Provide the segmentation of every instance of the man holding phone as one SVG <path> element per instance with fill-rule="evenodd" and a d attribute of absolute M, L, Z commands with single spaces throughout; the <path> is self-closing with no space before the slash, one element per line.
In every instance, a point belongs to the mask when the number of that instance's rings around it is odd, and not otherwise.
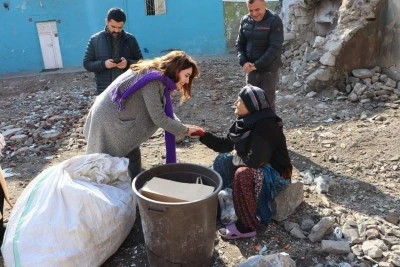
<path fill-rule="evenodd" d="M 97 92 L 98 95 L 111 84 L 111 82 L 128 69 L 130 65 L 135 63 L 143 57 L 136 38 L 131 34 L 122 30 L 126 21 L 126 16 L 123 10 L 119 8 L 111 8 L 108 12 L 105 22 L 106 24 L 105 29 L 91 36 L 86 49 L 83 61 L 83 65 L 86 70 L 95 73 Z"/>

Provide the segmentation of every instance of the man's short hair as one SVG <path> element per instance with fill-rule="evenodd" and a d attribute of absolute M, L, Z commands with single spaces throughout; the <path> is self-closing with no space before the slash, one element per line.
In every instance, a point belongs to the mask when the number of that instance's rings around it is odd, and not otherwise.
<path fill-rule="evenodd" d="M 122 9 L 118 8 L 115 7 L 110 9 L 107 14 L 107 20 L 110 21 L 112 19 L 117 22 L 126 22 L 126 15 L 124 11 Z"/>
<path fill-rule="evenodd" d="M 252 4 L 256 1 L 258 0 L 247 0 L 248 5 L 249 4 Z M 264 2 L 265 2 L 265 0 L 259 0 L 257 1 Z"/>

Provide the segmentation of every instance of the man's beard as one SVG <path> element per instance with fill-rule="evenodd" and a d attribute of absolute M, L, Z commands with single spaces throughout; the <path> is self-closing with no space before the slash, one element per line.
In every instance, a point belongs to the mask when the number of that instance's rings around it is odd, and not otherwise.
<path fill-rule="evenodd" d="M 121 32 L 113 32 L 111 33 L 114 38 L 119 38 L 121 36 Z"/>

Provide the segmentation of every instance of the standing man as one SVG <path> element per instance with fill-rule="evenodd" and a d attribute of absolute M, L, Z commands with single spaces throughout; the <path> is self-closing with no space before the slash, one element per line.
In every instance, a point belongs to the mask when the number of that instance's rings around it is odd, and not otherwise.
<path fill-rule="evenodd" d="M 262 88 L 267 95 L 270 106 L 275 110 L 275 93 L 279 80 L 279 70 L 282 65 L 281 57 L 282 49 L 282 45 L 284 40 L 282 20 L 278 16 L 267 9 L 267 4 L 265 0 L 246 0 L 249 13 L 241 18 L 238 35 L 235 46 L 238 54 L 239 62 L 246 74 L 246 83 Z"/>
<path fill-rule="evenodd" d="M 97 92 L 99 94 L 112 83 L 111 82 L 128 69 L 130 65 L 135 63 L 143 57 L 136 38 L 131 34 L 122 30 L 126 21 L 126 16 L 123 10 L 119 8 L 111 8 L 108 12 L 105 22 L 106 24 L 105 29 L 91 36 L 88 43 L 83 61 L 84 68 L 89 71 L 95 73 Z"/>

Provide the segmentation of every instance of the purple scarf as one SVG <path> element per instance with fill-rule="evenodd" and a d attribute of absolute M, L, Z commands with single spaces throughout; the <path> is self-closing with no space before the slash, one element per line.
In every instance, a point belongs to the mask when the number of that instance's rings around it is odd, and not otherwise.
<path fill-rule="evenodd" d="M 160 72 L 152 71 L 145 74 L 141 77 L 135 82 L 129 86 L 129 88 L 122 93 L 119 90 L 119 86 L 113 89 L 111 93 L 111 100 L 117 105 L 117 109 L 120 113 L 124 108 L 124 101 L 130 96 L 150 82 L 153 81 L 160 81 L 166 86 L 164 94 L 166 100 L 165 107 L 165 112 L 168 117 L 173 118 L 173 111 L 170 93 L 176 89 L 176 85 L 174 81 L 166 76 L 161 74 Z M 176 151 L 175 136 L 169 132 L 165 131 L 166 157 L 166 163 L 176 163 Z"/>

